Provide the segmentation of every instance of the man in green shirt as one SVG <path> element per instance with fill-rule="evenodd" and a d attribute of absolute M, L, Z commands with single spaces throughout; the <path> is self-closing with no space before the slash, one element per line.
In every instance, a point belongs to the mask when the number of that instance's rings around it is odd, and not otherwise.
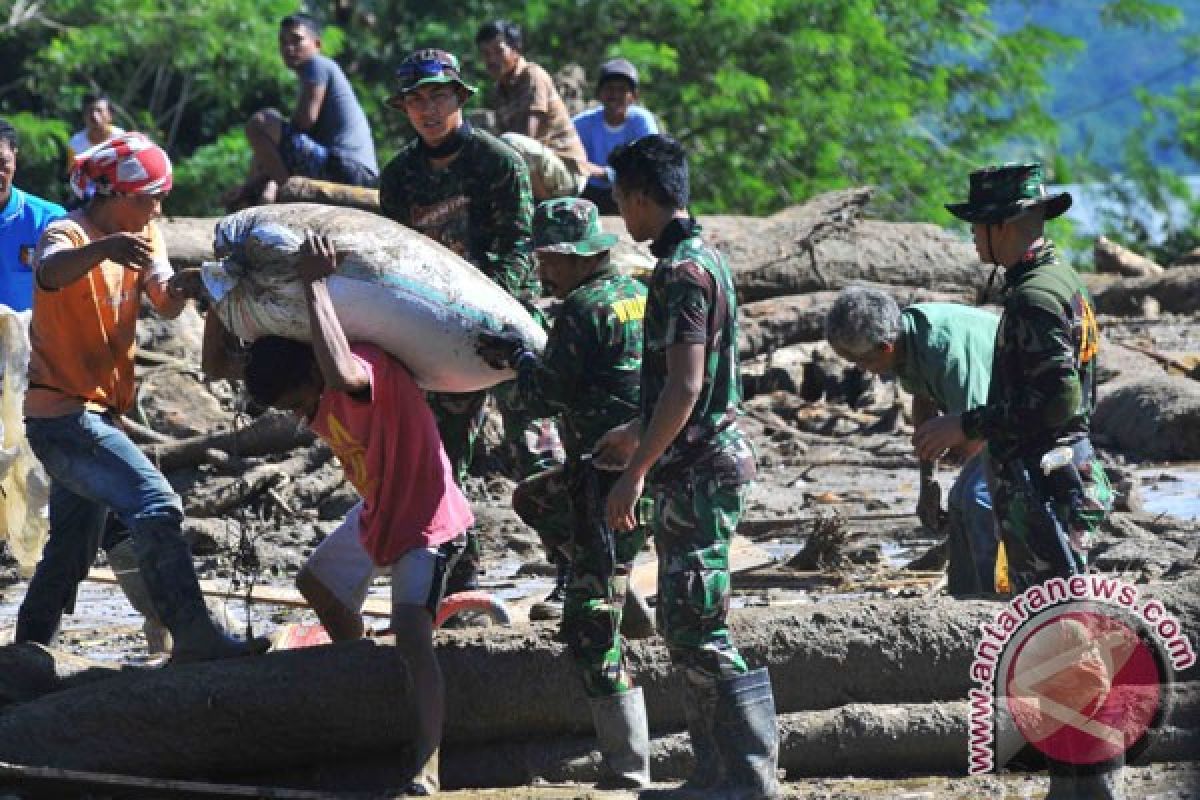
<path fill-rule="evenodd" d="M 994 314 L 969 306 L 947 303 L 913 304 L 902 311 L 892 297 L 881 290 L 851 286 L 840 293 L 826 319 L 826 337 L 835 351 L 842 357 L 873 373 L 894 375 L 902 387 L 913 395 L 912 416 L 915 428 L 941 413 L 958 415 L 986 403 L 998 319 Z M 961 454 L 967 458 L 949 494 L 948 591 L 956 596 L 993 592 L 998 538 L 985 472 L 986 455 L 983 441 L 973 439 L 961 448 Z M 922 481 L 918 511 L 924 521 L 931 521 L 940 510 L 933 481 Z"/>

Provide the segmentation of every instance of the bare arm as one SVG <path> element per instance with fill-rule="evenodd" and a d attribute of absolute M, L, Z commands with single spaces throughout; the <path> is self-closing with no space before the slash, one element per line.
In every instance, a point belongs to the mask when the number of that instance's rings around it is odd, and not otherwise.
<path fill-rule="evenodd" d="M 369 373 L 353 355 L 332 303 L 325 279 L 336 271 L 337 255 L 332 241 L 326 237 L 317 237 L 310 232 L 301 252 L 303 257 L 297 262 L 297 271 L 304 282 L 314 353 L 327 388 L 352 394 L 371 388 Z"/>
<path fill-rule="evenodd" d="M 39 285 L 46 289 L 56 290 L 72 284 L 106 259 L 135 270 L 150 268 L 154 265 L 152 245 L 148 237 L 131 233 L 114 233 L 80 246 L 61 249 L 44 256 L 38 266 L 37 277 Z"/>
<path fill-rule="evenodd" d="M 327 86 L 310 83 L 302 83 L 296 106 L 290 121 L 293 129 L 297 131 L 308 131 L 315 124 L 325 97 Z"/>
<path fill-rule="evenodd" d="M 667 346 L 667 380 L 627 467 L 610 492 L 607 503 L 607 517 L 609 525 L 619 531 L 633 530 L 637 525 L 636 504 L 643 491 L 646 474 L 684 427 L 703 388 L 705 345 L 701 343 L 681 343 Z"/>
<path fill-rule="evenodd" d="M 526 118 L 525 129 L 523 132 L 531 138 L 537 139 L 546 115 L 540 112 L 530 112 Z"/>

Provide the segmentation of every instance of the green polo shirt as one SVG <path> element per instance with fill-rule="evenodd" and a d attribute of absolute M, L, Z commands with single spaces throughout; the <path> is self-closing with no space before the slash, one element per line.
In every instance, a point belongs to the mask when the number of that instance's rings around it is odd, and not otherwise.
<path fill-rule="evenodd" d="M 906 391 L 928 397 L 946 414 L 960 414 L 986 403 L 991 375 L 994 347 L 999 317 L 991 313 L 971 306 L 949 303 L 922 303 L 909 306 L 902 311 L 902 361 L 897 365 L 896 378 Z"/>

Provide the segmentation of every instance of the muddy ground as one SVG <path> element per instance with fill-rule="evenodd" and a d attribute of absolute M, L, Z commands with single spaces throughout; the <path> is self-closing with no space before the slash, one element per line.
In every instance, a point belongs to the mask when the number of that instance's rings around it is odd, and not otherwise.
<path fill-rule="evenodd" d="M 799 344 L 747 364 L 746 428 L 759 452 L 761 477 L 751 490 L 742 532 L 773 561 L 734 578 L 735 606 L 785 606 L 816 604 L 847 597 L 916 597 L 942 591 L 938 570 L 904 568 L 939 541 L 912 516 L 917 494 L 917 469 L 910 449 L 906 398 L 893 383 L 866 378 L 835 358 L 822 344 Z M 324 446 L 313 444 L 266 456 L 211 458 L 167 475 L 185 499 L 236 482 L 239 474 L 263 464 L 285 464 L 291 472 L 218 515 L 192 515 L 187 526 L 200 575 L 226 588 L 230 624 L 241 632 L 248 621 L 256 634 L 270 634 L 290 623 L 312 623 L 315 616 L 301 608 L 247 604 L 240 597 L 249 584 L 289 587 L 299 566 L 356 500 Z M 1146 463 L 1120 453 L 1102 450 L 1120 487 L 1122 513 L 1107 526 L 1094 555 L 1097 567 L 1135 581 L 1176 578 L 1199 571 L 1195 517 L 1200 516 L 1200 463 Z M 141 345 L 158 356 L 141 364 L 142 386 L 136 420 L 175 439 L 248 424 L 229 385 L 205 383 L 198 372 L 198 317 L 178 325 L 147 321 Z M 484 586 L 521 610 L 548 592 L 553 579 L 535 535 L 507 507 L 514 481 L 505 474 L 494 418 L 468 488 L 485 544 Z M 66 618 L 59 646 L 77 655 L 124 664 L 153 663 L 140 631 L 141 622 L 112 584 L 89 581 L 82 586 L 75 615 Z M 788 783 L 789 798 L 892 798 L 1041 797 L 1045 779 L 1034 776 L 972 778 L 922 777 L 893 781 L 805 780 Z M 1200 353 L 1200 334 L 1186 317 L 1163 316 L 1146 319 L 1105 319 L 1107 341 L 1174 353 Z M 1190 797 L 1198 772 L 1188 763 L 1130 771 L 1130 797 Z M 9 641 L 25 582 L 5 553 L 0 568 L 0 642 Z M 575 786 L 455 794 L 450 796 L 567 798 L 600 796 Z M 832 544 L 815 559 L 793 560 L 818 530 L 833 531 Z M 1134 360 L 1119 377 L 1163 372 L 1155 363 Z M 953 467 L 943 467 L 941 483 L 947 491 L 953 479 Z M 379 584 L 372 592 L 386 598 L 388 586 Z"/>

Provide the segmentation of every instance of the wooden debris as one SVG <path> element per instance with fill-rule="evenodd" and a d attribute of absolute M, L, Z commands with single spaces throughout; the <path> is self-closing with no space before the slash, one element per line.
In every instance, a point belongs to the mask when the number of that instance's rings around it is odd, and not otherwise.
<path fill-rule="evenodd" d="M 1155 262 L 1103 236 L 1096 238 L 1094 246 L 1094 260 L 1096 271 L 1102 273 L 1113 273 L 1128 277 L 1141 277 L 1158 275 L 1164 272 L 1164 268 Z"/>
<path fill-rule="evenodd" d="M 197 465 L 206 461 L 210 450 L 218 450 L 237 457 L 259 456 L 286 452 L 312 443 L 315 435 L 288 413 L 270 411 L 256 418 L 245 427 L 143 447 L 148 457 L 164 472 Z"/>

